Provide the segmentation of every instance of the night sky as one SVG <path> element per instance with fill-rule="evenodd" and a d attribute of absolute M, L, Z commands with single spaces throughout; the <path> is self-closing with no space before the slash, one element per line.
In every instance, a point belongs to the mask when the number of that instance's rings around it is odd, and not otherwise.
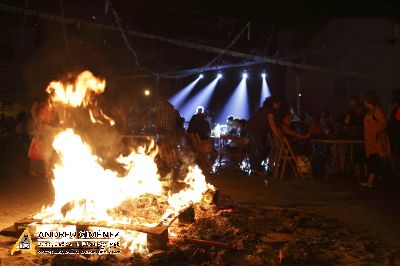
<path fill-rule="evenodd" d="M 168 73 L 174 75 L 186 74 L 186 77 L 160 78 L 159 85 L 160 93 L 171 96 L 197 77 L 199 69 L 212 62 L 213 70 L 204 73 L 205 77 L 196 87 L 191 95 L 205 86 L 217 73 L 215 69 L 226 66 L 224 76 L 211 100 L 211 109 L 219 111 L 238 84 L 243 70 L 247 70 L 250 75 L 248 82 L 249 102 L 251 110 L 255 110 L 259 101 L 261 81 L 258 77 L 262 71 L 268 71 L 268 84 L 272 93 L 280 97 L 286 106 L 294 106 L 296 97 L 296 75 L 301 75 L 302 103 L 304 110 L 317 113 L 328 107 L 339 114 L 346 105 L 349 96 L 371 88 L 379 91 L 384 102 L 388 102 L 391 89 L 399 86 L 396 56 L 398 52 L 397 37 L 392 28 L 398 23 L 399 11 L 396 2 L 365 1 L 361 3 L 338 1 L 256 1 L 195 1 L 144 1 L 118 0 L 112 1 L 112 6 L 117 13 L 123 28 L 153 35 L 222 49 L 228 46 L 249 21 L 251 30 L 246 29 L 235 42 L 230 50 L 271 59 L 320 67 L 327 70 L 366 74 L 367 78 L 330 74 L 264 63 L 253 65 L 254 61 L 245 58 L 223 55 L 214 60 L 218 54 L 200 49 L 191 49 L 163 41 L 127 35 L 127 41 L 137 56 L 137 61 L 120 34 L 112 9 L 107 1 L 39 1 L 0 1 L 0 3 L 60 16 L 63 10 L 64 17 L 114 27 L 110 29 L 88 27 L 79 23 L 66 21 L 65 27 L 57 20 L 44 18 L 39 15 L 26 15 L 0 10 L 2 25 L 0 47 L 1 77 L 3 81 L 1 98 L 4 103 L 17 100 L 28 105 L 50 80 L 86 69 L 106 78 L 108 85 L 107 93 L 102 100 L 108 104 L 124 104 L 128 101 L 142 102 L 143 89 L 156 89 L 155 73 Z M 319 99 L 324 95 L 334 96 L 334 101 L 328 100 L 323 108 Z M 361 50 L 364 56 L 362 61 L 356 53 Z"/>

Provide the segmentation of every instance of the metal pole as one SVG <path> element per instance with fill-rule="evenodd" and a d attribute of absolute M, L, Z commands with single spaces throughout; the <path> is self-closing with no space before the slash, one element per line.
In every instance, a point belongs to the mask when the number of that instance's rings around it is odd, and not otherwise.
<path fill-rule="evenodd" d="M 393 24 L 393 36 L 396 40 L 396 44 L 395 47 L 396 47 L 395 51 L 396 59 L 395 68 L 395 73 L 397 73 L 397 81 L 396 79 L 397 84 L 396 88 L 400 88 L 400 25 L 400 21 L 395 21 Z"/>
<path fill-rule="evenodd" d="M 300 104 L 301 92 L 300 77 L 300 73 L 297 73 L 296 76 L 296 96 L 297 112 L 297 116 L 300 117 L 301 113 L 301 109 L 299 108 L 301 108 Z"/>
<path fill-rule="evenodd" d="M 159 95 L 159 75 L 158 75 L 156 76 L 155 77 L 155 92 L 154 103 L 154 107 L 157 107 L 157 103 Z"/>

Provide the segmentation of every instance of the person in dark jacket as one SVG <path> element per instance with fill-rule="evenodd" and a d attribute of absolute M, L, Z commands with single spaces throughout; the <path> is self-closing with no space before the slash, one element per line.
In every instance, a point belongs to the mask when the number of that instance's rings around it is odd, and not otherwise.
<path fill-rule="evenodd" d="M 247 122 L 245 131 L 249 141 L 248 148 L 248 152 L 250 163 L 251 168 L 253 173 L 260 176 L 264 176 L 264 172 L 262 168 L 262 163 L 263 159 L 265 159 L 267 151 L 267 142 L 266 144 L 268 128 L 267 115 L 267 109 L 264 107 L 258 110 Z"/>
<path fill-rule="evenodd" d="M 189 123 L 189 127 L 188 128 L 187 133 L 192 134 L 197 134 L 200 138 L 202 140 L 209 140 L 211 131 L 210 126 L 203 112 L 197 112 L 192 118 Z"/>

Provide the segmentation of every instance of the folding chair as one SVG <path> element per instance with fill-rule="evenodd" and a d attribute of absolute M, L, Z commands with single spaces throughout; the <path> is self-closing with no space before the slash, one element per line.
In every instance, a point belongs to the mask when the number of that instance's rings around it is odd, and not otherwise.
<path fill-rule="evenodd" d="M 285 174 L 286 166 L 288 161 L 293 170 L 295 175 L 295 177 L 299 177 L 298 172 L 296 168 L 296 160 L 295 162 L 296 157 L 288 141 L 285 137 L 273 137 L 277 149 L 276 156 L 276 158 L 274 162 L 274 177 L 277 178 L 279 173 L 279 168 L 281 165 L 280 176 L 280 180 L 283 180 L 284 172 Z"/>

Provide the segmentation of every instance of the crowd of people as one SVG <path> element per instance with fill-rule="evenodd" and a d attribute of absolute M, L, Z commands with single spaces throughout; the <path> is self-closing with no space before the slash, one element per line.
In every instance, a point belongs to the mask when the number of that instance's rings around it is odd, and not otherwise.
<path fill-rule="evenodd" d="M 297 154 L 311 155 L 313 148 L 309 139 L 316 138 L 355 139 L 364 141 L 364 145 L 355 145 L 352 157 L 354 175 L 359 177 L 366 175 L 366 182 L 361 182 L 360 185 L 370 188 L 374 186 L 377 176 L 381 176 L 384 162 L 388 162 L 390 167 L 394 168 L 399 162 L 400 111 L 400 95 L 399 90 L 394 90 L 393 98 L 386 114 L 379 105 L 379 99 L 375 91 L 369 91 L 365 93 L 362 100 L 357 94 L 351 97 L 348 111 L 338 119 L 333 119 L 328 112 L 323 112 L 318 120 L 306 115 L 303 120 L 294 116 L 292 112 L 284 112 L 280 117 L 280 101 L 273 97 L 267 98 L 262 108 L 248 120 L 246 129 L 249 140 L 248 152 L 251 165 L 255 173 L 263 174 L 261 162 L 268 156 L 268 138 L 287 138 Z M 340 168 L 344 167 L 344 154 L 340 159 Z M 344 153 L 344 150 L 338 151 Z"/>
<path fill-rule="evenodd" d="M 246 146 L 246 152 L 249 159 L 252 171 L 255 175 L 266 176 L 264 163 L 270 154 L 271 138 L 286 138 L 290 144 L 296 155 L 311 156 L 315 148 L 312 144 L 312 139 L 342 139 L 363 141 L 364 144 L 355 145 L 352 153 L 353 175 L 359 178 L 365 177 L 367 182 L 360 182 L 360 185 L 370 188 L 374 186 L 377 176 L 382 175 L 383 162 L 389 162 L 390 167 L 395 167 L 399 163 L 400 123 L 400 95 L 399 90 L 394 90 L 392 100 L 386 114 L 379 104 L 379 99 L 375 91 L 368 91 L 362 97 L 355 95 L 350 98 L 348 110 L 342 115 L 334 119 L 328 111 L 322 112 L 318 119 L 306 113 L 301 117 L 297 116 L 292 108 L 287 111 L 281 109 L 281 103 L 279 99 L 273 96 L 266 98 L 262 107 L 247 120 L 228 116 L 224 135 L 244 137 Z M 195 134 L 199 136 L 200 140 L 209 145 L 212 128 L 202 107 L 199 106 L 189 123 L 187 134 Z M 164 98 L 160 106 L 169 105 L 169 114 L 175 117 L 173 121 L 184 120 L 180 116 L 178 111 Z M 170 130 L 180 130 L 179 139 L 186 135 L 182 124 L 169 122 Z M 339 150 L 339 170 L 343 170 L 346 163 L 344 151 L 345 147 L 341 146 Z M 159 108 L 158 124 L 163 125 L 161 116 L 168 115 L 164 108 Z M 162 131 L 157 131 L 163 135 Z M 229 143 L 226 148 L 230 148 Z"/>
<path fill-rule="evenodd" d="M 16 117 L 12 116 L 7 116 L 3 114 L 0 115 L 0 162 L 6 161 L 4 160 L 11 155 L 18 156 L 25 152 L 26 149 L 29 144 L 30 137 L 29 133 L 31 129 L 31 121 L 29 113 L 25 111 L 20 111 Z"/>
<path fill-rule="evenodd" d="M 252 173 L 259 176 L 266 176 L 265 163 L 270 155 L 271 145 L 271 138 L 286 138 L 294 151 L 296 155 L 311 156 L 315 148 L 310 140 L 327 138 L 363 140 L 365 145 L 355 145 L 352 155 L 353 173 L 357 177 L 366 176 L 366 182 L 361 182 L 362 187 L 373 187 L 378 176 L 382 175 L 382 168 L 383 162 L 388 162 L 393 166 L 399 163 L 400 147 L 400 90 L 394 90 L 392 99 L 386 113 L 380 106 L 377 94 L 373 91 L 366 92 L 362 98 L 357 94 L 350 98 L 348 110 L 341 116 L 335 119 L 326 111 L 322 112 L 318 119 L 306 113 L 299 117 L 291 107 L 288 111 L 282 110 L 280 100 L 273 96 L 268 97 L 260 108 L 247 120 L 231 116 L 227 117 L 226 126 L 222 132 L 218 124 L 214 124 L 210 115 L 206 113 L 203 107 L 198 107 L 195 111 L 187 126 L 185 126 L 185 120 L 164 95 L 158 97 L 155 111 L 149 110 L 139 114 L 132 109 L 129 114 L 122 108 L 115 108 L 111 115 L 116 121 L 117 129 L 121 135 L 131 135 L 133 130 L 138 134 L 153 132 L 157 135 L 160 149 L 160 156 L 164 164 L 168 165 L 173 164 L 177 155 L 176 147 L 194 150 L 197 155 L 198 164 L 202 167 L 204 172 L 209 172 L 214 157 L 210 155 L 215 151 L 213 138 L 222 135 L 241 137 L 244 141 L 246 154 L 249 160 Z M 18 140 L 20 145 L 29 146 L 29 138 L 34 139 L 38 134 L 38 127 L 42 131 L 56 126 L 59 122 L 53 112 L 46 112 L 46 107 L 52 104 L 46 101 L 37 101 L 33 106 L 30 112 L 22 112 L 15 118 L 8 118 L 3 115 L 0 116 L 0 134 L 19 136 Z M 340 169 L 344 168 L 346 162 L 343 148 L 340 152 Z M 226 144 L 225 149 L 237 149 L 237 144 L 235 140 L 231 140 Z M 135 113 L 134 119 L 129 115 Z M 38 174 L 34 170 L 31 174 Z"/>

